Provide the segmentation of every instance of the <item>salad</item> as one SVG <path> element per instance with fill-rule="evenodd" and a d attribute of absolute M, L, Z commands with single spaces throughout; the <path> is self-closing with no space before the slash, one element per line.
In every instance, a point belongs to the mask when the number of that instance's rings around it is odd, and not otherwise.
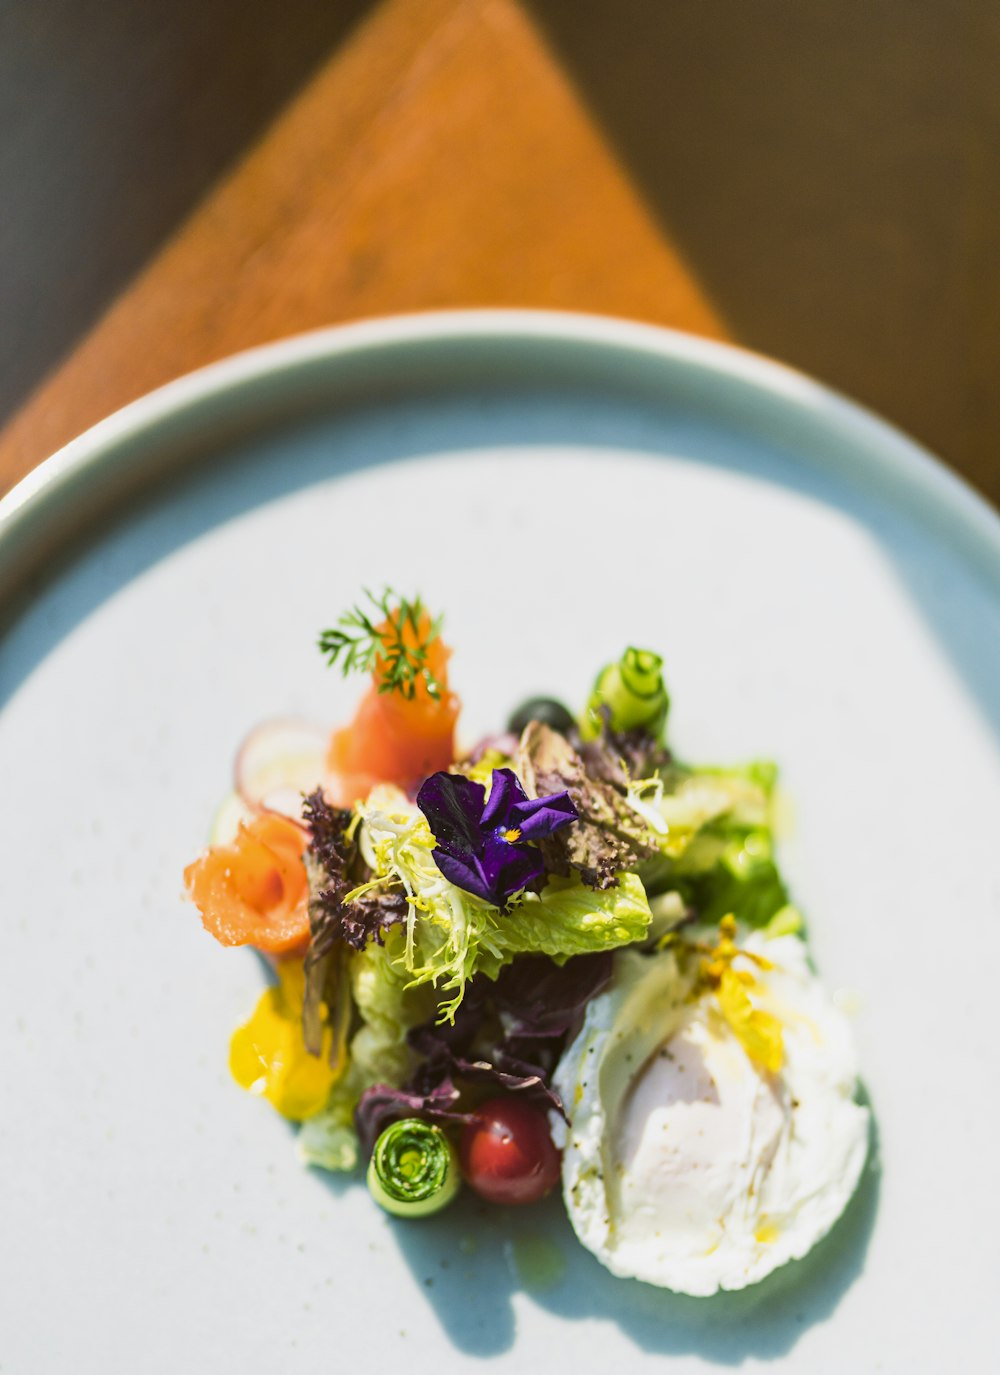
<path fill-rule="evenodd" d="M 288 721 L 261 725 L 238 752 L 235 787 L 215 818 L 209 848 L 185 870 L 185 883 L 207 930 L 224 945 L 248 945 L 265 954 L 275 977 L 229 1048 L 234 1080 L 295 1123 L 301 1160 L 331 1171 L 364 1171 L 374 1200 L 394 1215 L 417 1218 L 443 1209 L 463 1187 L 498 1205 L 526 1207 L 559 1188 L 576 1235 L 611 1271 L 696 1296 L 743 1287 L 805 1253 L 833 1226 L 857 1186 L 868 1150 L 869 1113 L 857 1100 L 857 1071 L 850 1027 L 815 975 L 773 848 L 775 766 L 705 767 L 682 762 L 665 742 L 670 703 L 658 654 L 635 646 L 601 670 L 579 713 L 548 697 L 524 702 L 497 733 L 467 750 L 455 745 L 460 702 L 450 685 L 441 623 L 421 601 L 387 592 L 346 613 L 318 642 L 330 664 L 370 680 L 351 723 L 332 731 Z"/>

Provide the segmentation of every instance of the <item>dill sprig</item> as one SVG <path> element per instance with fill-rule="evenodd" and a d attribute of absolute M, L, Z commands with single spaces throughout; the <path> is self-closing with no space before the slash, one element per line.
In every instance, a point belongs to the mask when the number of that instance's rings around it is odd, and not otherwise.
<path fill-rule="evenodd" d="M 364 588 L 365 595 L 377 616 L 360 605 L 354 606 L 340 617 L 336 627 L 321 632 L 318 644 L 330 667 L 339 662 L 344 677 L 353 672 L 372 672 L 379 657 L 383 663 L 379 692 L 399 691 L 407 700 L 414 697 L 417 682 L 422 680 L 430 697 L 439 701 L 443 687 L 427 663 L 428 646 L 438 637 L 443 617 L 430 618 L 420 596 L 410 601 L 386 587 L 380 597 Z M 412 643 L 406 642 L 407 625 L 412 632 Z M 430 622 L 425 632 L 421 629 L 425 616 Z"/>

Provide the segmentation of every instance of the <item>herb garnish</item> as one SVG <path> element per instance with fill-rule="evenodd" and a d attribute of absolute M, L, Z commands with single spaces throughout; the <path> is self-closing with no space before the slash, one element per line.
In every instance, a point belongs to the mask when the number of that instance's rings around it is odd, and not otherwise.
<path fill-rule="evenodd" d="M 318 645 L 331 667 L 339 660 L 342 673 L 378 671 L 380 693 L 397 691 L 408 700 L 414 697 L 418 682 L 422 682 L 428 695 L 439 701 L 443 686 L 428 664 L 428 648 L 439 635 L 443 617 L 431 618 L 419 595 L 411 601 L 387 587 L 379 597 L 364 588 L 365 595 L 381 619 L 378 623 L 362 606 L 356 605 L 341 616 L 336 627 L 321 632 Z"/>

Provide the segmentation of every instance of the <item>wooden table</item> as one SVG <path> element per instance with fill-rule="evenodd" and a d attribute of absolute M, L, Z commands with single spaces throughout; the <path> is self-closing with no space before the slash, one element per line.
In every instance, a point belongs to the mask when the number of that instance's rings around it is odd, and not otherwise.
<path fill-rule="evenodd" d="M 0 435 L 0 491 L 81 430 L 157 384 L 233 351 L 299 330 L 373 314 L 467 305 L 528 305 L 616 313 L 734 341 L 802 367 L 887 415 L 1000 502 L 1000 11 L 993 0 L 843 0 L 324 0 L 144 0 L 54 0 L 0 8 Z"/>

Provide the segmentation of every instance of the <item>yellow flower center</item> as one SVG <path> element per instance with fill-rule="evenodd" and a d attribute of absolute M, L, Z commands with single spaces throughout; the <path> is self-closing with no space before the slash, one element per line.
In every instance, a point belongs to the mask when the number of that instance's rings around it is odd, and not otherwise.
<path fill-rule="evenodd" d="M 514 828 L 503 831 L 502 838 L 509 843 L 514 844 L 521 838 L 521 830 L 518 828 Z"/>

